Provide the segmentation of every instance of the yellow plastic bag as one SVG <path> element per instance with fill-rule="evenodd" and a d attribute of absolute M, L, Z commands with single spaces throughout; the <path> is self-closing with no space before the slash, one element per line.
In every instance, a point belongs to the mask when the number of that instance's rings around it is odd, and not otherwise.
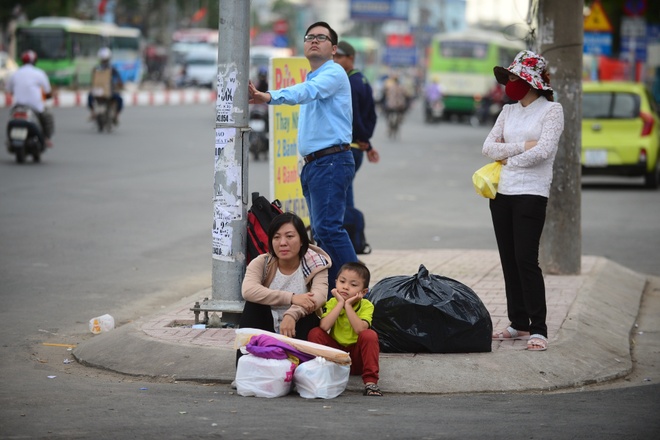
<path fill-rule="evenodd" d="M 480 168 L 473 174 L 472 179 L 477 194 L 487 198 L 494 199 L 496 195 L 502 164 L 498 161 L 487 164 Z"/>

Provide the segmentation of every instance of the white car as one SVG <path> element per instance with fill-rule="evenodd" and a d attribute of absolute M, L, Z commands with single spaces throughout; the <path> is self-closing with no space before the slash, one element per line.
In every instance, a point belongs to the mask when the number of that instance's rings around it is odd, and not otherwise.
<path fill-rule="evenodd" d="M 212 88 L 216 87 L 217 83 L 217 51 L 193 51 L 188 53 L 185 58 L 184 63 L 186 70 L 185 81 L 189 84 Z"/>
<path fill-rule="evenodd" d="M 249 76 L 252 81 L 256 82 L 258 77 L 258 70 L 263 67 L 267 69 L 271 58 L 284 58 L 293 56 L 293 52 L 291 48 L 286 48 L 266 46 L 250 46 L 250 59 Z"/>

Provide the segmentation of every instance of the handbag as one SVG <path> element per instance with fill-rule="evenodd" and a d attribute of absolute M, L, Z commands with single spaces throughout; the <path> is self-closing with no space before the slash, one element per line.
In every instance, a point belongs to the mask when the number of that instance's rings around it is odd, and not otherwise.
<path fill-rule="evenodd" d="M 473 174 L 472 179 L 473 184 L 477 193 L 482 196 L 487 198 L 494 199 L 496 195 L 502 165 L 500 161 L 495 161 L 484 166 L 479 169 Z"/>

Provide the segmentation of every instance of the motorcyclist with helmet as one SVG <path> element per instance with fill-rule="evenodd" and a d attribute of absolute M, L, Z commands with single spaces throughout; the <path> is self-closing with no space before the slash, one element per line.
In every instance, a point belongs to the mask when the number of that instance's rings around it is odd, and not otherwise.
<path fill-rule="evenodd" d="M 258 70 L 258 80 L 256 86 L 257 90 L 261 92 L 265 92 L 268 91 L 268 80 L 267 82 L 268 71 L 266 67 L 265 66 L 261 66 Z"/>
<path fill-rule="evenodd" d="M 269 122 L 269 118 L 268 113 L 269 109 L 267 104 L 250 104 L 250 113 L 249 117 L 252 130 L 250 134 L 250 150 L 253 154 L 256 161 L 260 155 L 267 155 L 269 146 L 268 144 Z M 268 91 L 268 69 L 264 66 L 258 67 L 258 73 L 256 86 L 257 90 L 264 92 Z"/>
<path fill-rule="evenodd" d="M 7 91 L 13 96 L 13 101 L 14 105 L 24 105 L 33 109 L 38 115 L 43 132 L 45 145 L 52 148 L 52 143 L 51 138 L 54 133 L 54 119 L 52 113 L 48 112 L 44 104 L 44 100 L 52 97 L 52 89 L 48 78 L 45 72 L 35 66 L 38 56 L 33 50 L 27 50 L 21 54 L 22 65 L 9 79 L 6 86 Z"/>
<path fill-rule="evenodd" d="M 123 99 L 119 92 L 123 87 L 123 82 L 119 73 L 116 68 L 112 67 L 110 62 L 112 55 L 112 51 L 106 47 L 102 47 L 98 52 L 99 64 L 92 69 L 92 84 L 94 84 L 95 73 L 110 69 L 111 70 L 110 81 L 110 94 L 111 98 L 116 104 L 116 110 L 114 120 L 114 124 L 118 124 L 118 117 L 123 108 Z M 90 110 L 90 119 L 94 121 L 94 109 L 93 111 L 94 97 L 92 91 L 88 95 L 88 107 Z"/>
<path fill-rule="evenodd" d="M 261 66 L 258 70 L 258 78 L 256 86 L 257 90 L 264 92 L 268 92 L 268 70 L 265 66 Z M 265 132 L 268 134 L 269 128 L 268 105 L 253 104 L 252 107 L 254 112 L 258 114 L 263 113 L 263 119 L 265 122 Z"/>

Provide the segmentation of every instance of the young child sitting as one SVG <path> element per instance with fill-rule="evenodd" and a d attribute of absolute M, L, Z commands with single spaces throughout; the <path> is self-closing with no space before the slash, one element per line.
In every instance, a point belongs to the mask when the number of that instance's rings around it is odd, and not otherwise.
<path fill-rule="evenodd" d="M 374 307 L 371 302 L 363 298 L 367 292 L 370 279 L 370 272 L 363 263 L 345 263 L 340 269 L 336 281 L 336 286 L 332 291 L 333 297 L 325 305 L 319 327 L 313 328 L 308 335 L 308 341 L 347 351 L 351 356 L 351 375 L 362 374 L 362 378 L 365 385 L 364 396 L 383 396 L 378 386 L 379 372 L 379 342 L 377 333 L 370 328 L 373 315 Z"/>

